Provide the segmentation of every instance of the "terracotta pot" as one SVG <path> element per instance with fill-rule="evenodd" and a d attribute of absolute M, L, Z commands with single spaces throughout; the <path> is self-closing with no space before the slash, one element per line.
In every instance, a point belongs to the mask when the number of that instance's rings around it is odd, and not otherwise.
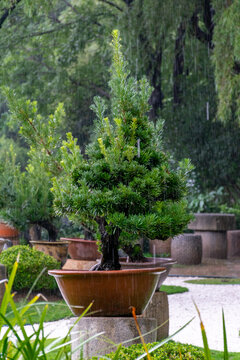
<path fill-rule="evenodd" d="M 93 260 L 93 261 L 101 257 L 101 255 L 98 251 L 98 247 L 95 240 L 88 240 L 77 238 L 60 238 L 60 240 L 67 241 L 69 242 L 68 253 L 72 259 L 77 260 Z"/>
<path fill-rule="evenodd" d="M 66 241 L 58 241 L 54 242 L 46 241 L 42 241 L 38 240 L 40 241 L 30 241 L 31 244 L 35 249 L 53 257 L 58 261 L 60 261 L 62 266 L 65 262 L 66 262 L 68 253 L 68 242 Z"/>
<path fill-rule="evenodd" d="M 162 268 L 138 269 L 111 271 L 87 271 L 65 270 L 48 270 L 49 275 L 54 276 L 64 299 L 74 314 L 77 316 L 81 315 L 85 308 L 93 301 L 91 312 L 96 311 L 92 316 L 131 316 L 131 306 L 136 307 L 136 314 L 141 314 L 147 306 L 156 288 L 160 275 L 166 269 Z"/>
<path fill-rule="evenodd" d="M 150 268 L 163 267 L 167 270 L 166 271 L 160 275 L 159 281 L 156 289 L 157 291 L 166 279 L 169 273 L 172 266 L 173 265 L 177 263 L 176 261 L 171 258 L 145 258 L 146 262 L 137 262 L 135 263 L 131 262 L 127 262 L 127 258 L 120 258 L 120 262 L 122 270 L 123 269 L 139 269 Z"/>
<path fill-rule="evenodd" d="M 0 238 L 8 239 L 12 241 L 13 245 L 18 245 L 19 243 L 19 231 L 13 227 L 4 222 L 0 222 Z"/>

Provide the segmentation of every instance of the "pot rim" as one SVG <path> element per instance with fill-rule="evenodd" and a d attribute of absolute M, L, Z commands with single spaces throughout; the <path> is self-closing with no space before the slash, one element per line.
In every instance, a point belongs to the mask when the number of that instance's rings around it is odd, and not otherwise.
<path fill-rule="evenodd" d="M 133 274 L 145 273 L 149 273 L 160 274 L 166 272 L 166 268 L 164 267 L 157 267 L 155 268 L 134 269 L 113 270 L 105 271 L 98 271 L 80 270 L 76 270 L 58 269 L 50 270 L 49 269 L 48 274 L 56 277 L 61 277 L 70 275 L 71 276 L 85 275 L 88 274 L 94 276 L 106 276 L 106 277 L 110 275 L 116 276 L 120 275 L 121 276 Z"/>
<path fill-rule="evenodd" d="M 96 240 L 89 240 L 82 238 L 62 238 L 61 236 L 60 240 L 70 242 L 77 242 L 92 243 L 96 244 Z"/>
<path fill-rule="evenodd" d="M 172 258 L 155 257 L 155 258 L 153 257 L 145 258 L 150 260 L 149 261 L 141 262 L 133 262 L 129 261 L 128 263 L 125 261 L 124 260 L 128 258 L 124 257 L 120 257 L 119 260 L 120 260 L 120 264 L 130 264 L 134 265 L 134 264 L 138 265 L 150 263 L 154 263 L 155 262 L 151 260 L 155 260 L 156 265 L 160 262 L 161 262 L 161 266 L 169 265 L 173 265 L 177 263 L 177 261 Z"/>
<path fill-rule="evenodd" d="M 59 240 L 54 241 L 40 240 L 31 240 L 30 243 L 33 244 L 54 245 L 58 245 L 58 244 L 62 245 L 66 244 L 66 245 L 70 243 L 67 241 L 60 241 L 62 240 L 58 241 Z"/>

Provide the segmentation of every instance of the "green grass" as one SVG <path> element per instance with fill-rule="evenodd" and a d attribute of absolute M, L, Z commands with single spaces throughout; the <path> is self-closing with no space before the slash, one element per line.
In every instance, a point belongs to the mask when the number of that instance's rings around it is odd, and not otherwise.
<path fill-rule="evenodd" d="M 185 287 L 179 286 L 162 285 L 160 288 L 160 291 L 164 291 L 165 292 L 169 295 L 180 293 L 183 293 L 189 291 L 189 289 Z"/>
<path fill-rule="evenodd" d="M 168 253 L 162 253 L 154 256 L 157 258 L 169 258 L 170 256 L 170 254 Z M 149 252 L 144 252 L 144 257 L 151 258 L 153 257 L 153 254 Z"/>
<path fill-rule="evenodd" d="M 59 300 L 59 301 L 48 303 L 50 302 L 47 302 L 48 306 L 48 308 L 45 319 L 43 320 L 46 322 L 56 321 L 62 319 L 72 317 L 74 316 L 71 311 L 66 304 L 64 300 Z M 30 322 L 30 318 L 32 323 L 39 323 L 40 318 L 44 307 L 47 304 L 42 302 L 41 303 L 31 306 L 31 308 L 27 311 L 25 315 L 26 319 L 29 319 L 29 324 Z M 16 303 L 16 304 L 18 308 L 24 306 L 24 300 L 22 300 Z M 10 310 L 10 306 L 8 309 L 8 314 Z"/>
<path fill-rule="evenodd" d="M 224 358 L 224 353 L 222 351 L 210 350 L 211 355 L 212 359 L 213 360 L 223 360 Z M 238 352 L 236 353 L 230 353 L 228 354 L 229 356 L 228 360 L 240 360 L 240 353 Z M 203 350 L 203 348 L 199 347 L 196 348 Z"/>
<path fill-rule="evenodd" d="M 204 279 L 186 280 L 185 283 L 197 284 L 208 285 L 236 285 L 240 284 L 240 279 L 226 278 L 204 278 Z"/>

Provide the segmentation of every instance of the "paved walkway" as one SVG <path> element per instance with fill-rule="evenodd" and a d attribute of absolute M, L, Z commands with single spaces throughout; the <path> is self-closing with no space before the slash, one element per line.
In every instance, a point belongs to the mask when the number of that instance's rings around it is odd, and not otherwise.
<path fill-rule="evenodd" d="M 193 301 L 196 303 L 200 311 L 203 323 L 205 327 L 210 348 L 223 351 L 222 310 L 224 310 L 227 333 L 228 346 L 229 352 L 240 352 L 240 285 L 199 285 L 186 283 L 184 281 L 192 278 L 183 277 L 168 277 L 164 284 L 169 285 L 178 285 L 187 287 L 189 291 L 182 294 L 169 295 L 170 329 L 169 331 L 171 335 L 193 317 L 196 318 L 184 329 L 180 333 L 174 337 L 174 340 L 199 346 L 203 346 L 200 328 L 200 322 Z"/>

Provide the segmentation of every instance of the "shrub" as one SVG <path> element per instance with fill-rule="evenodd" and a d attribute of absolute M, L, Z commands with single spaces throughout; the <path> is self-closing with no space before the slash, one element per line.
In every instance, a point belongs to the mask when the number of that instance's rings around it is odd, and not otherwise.
<path fill-rule="evenodd" d="M 7 272 L 9 276 L 12 270 L 18 254 L 20 253 L 20 256 L 18 270 L 14 282 L 13 288 L 16 290 L 30 289 L 38 276 L 43 269 L 46 268 L 42 275 L 38 280 L 33 290 L 43 290 L 57 289 L 56 280 L 47 274 L 47 270 L 60 268 L 60 263 L 52 257 L 30 247 L 25 245 L 18 245 L 7 249 L 0 254 L 0 262 L 7 267 Z"/>
<path fill-rule="evenodd" d="M 170 342 L 166 343 L 150 354 L 152 359 L 171 360 L 205 360 L 204 352 L 196 348 L 191 345 L 186 345 L 170 341 Z M 141 344 L 137 344 L 126 348 L 122 347 L 118 356 L 118 360 L 133 360 L 145 352 Z M 158 343 L 153 343 L 151 344 L 147 344 L 147 348 L 150 349 Z M 113 359 L 115 354 L 116 353 L 112 353 L 106 356 L 110 359 Z M 93 357 L 92 360 L 101 360 L 105 358 L 98 357 Z M 143 359 L 147 359 L 146 357 Z"/>

